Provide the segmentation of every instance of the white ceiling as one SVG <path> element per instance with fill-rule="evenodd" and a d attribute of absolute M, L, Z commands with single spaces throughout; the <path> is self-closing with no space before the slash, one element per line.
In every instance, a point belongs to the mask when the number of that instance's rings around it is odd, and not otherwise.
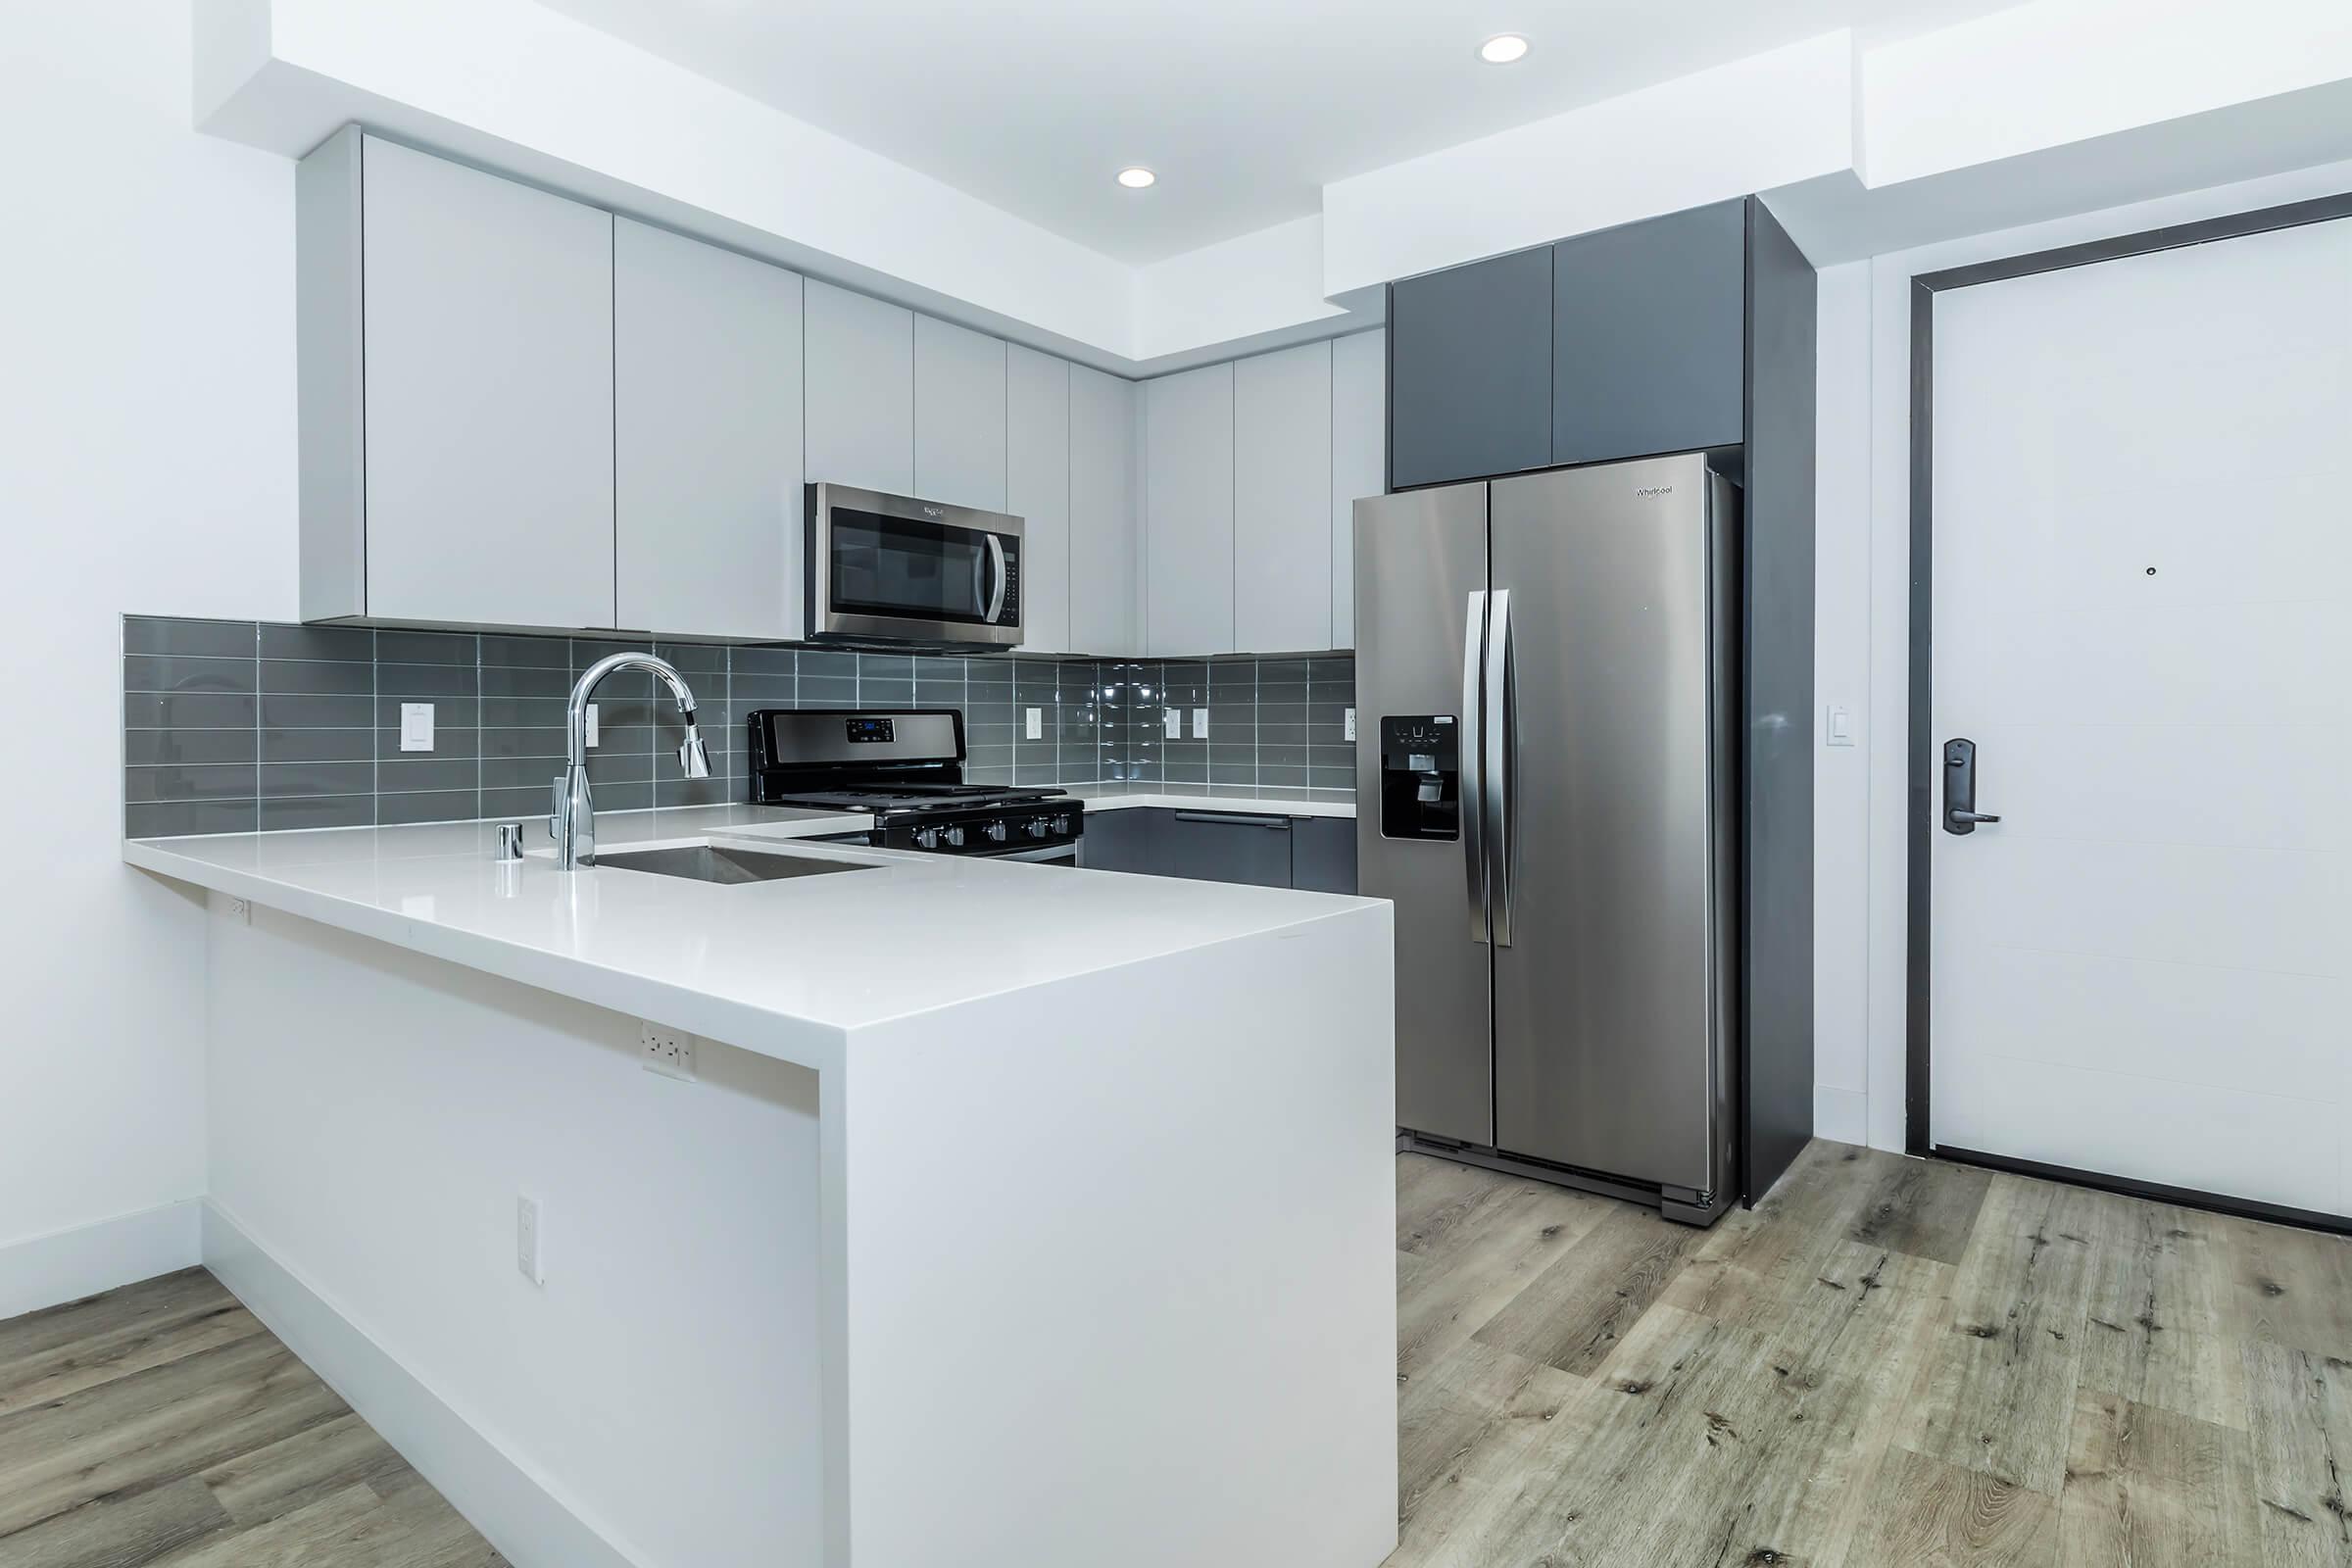
<path fill-rule="evenodd" d="M 1143 264 L 1317 211 L 1321 184 L 1846 25 L 1875 42 L 2006 8 L 2017 0 L 1024 0 L 1004 5 L 914 0 L 540 0 L 543 4 L 1111 257 Z M 1497 69 L 1476 59 L 1477 44 L 1497 31 L 1524 32 L 1535 46 L 1521 64 Z M 1129 163 L 1154 168 L 1161 182 L 1144 193 L 1118 188 L 1112 175 Z"/>

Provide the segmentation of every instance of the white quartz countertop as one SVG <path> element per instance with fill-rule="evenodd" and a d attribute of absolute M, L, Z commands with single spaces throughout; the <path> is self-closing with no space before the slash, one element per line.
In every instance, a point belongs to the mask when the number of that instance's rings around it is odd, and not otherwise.
<path fill-rule="evenodd" d="M 498 824 L 487 822 L 124 841 L 122 858 L 147 871 L 820 1069 L 833 1064 L 859 1027 L 1204 946 L 1302 926 L 1363 906 L 1356 898 L 974 858 L 911 855 L 789 841 L 859 828 L 862 815 L 747 807 L 715 807 L 600 816 L 599 851 L 709 842 L 783 851 L 858 864 L 857 871 L 726 886 L 602 865 L 567 874 L 555 865 L 540 823 L 526 823 L 526 860 L 503 866 L 492 859 Z M 1240 806 L 1224 799 L 1122 795 L 1119 803 L 1294 811 L 1314 802 Z"/>
<path fill-rule="evenodd" d="M 1067 795 L 1084 802 L 1089 812 L 1131 808 L 1153 808 L 1274 815 L 1355 817 L 1353 797 L 1325 795 L 1312 798 L 1253 796 L 1222 789 L 1213 793 L 1205 787 L 1156 784 L 1101 784 L 1063 786 Z"/>

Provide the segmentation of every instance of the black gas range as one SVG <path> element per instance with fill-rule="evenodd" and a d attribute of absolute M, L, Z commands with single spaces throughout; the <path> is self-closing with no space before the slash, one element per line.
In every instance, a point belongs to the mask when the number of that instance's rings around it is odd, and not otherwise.
<path fill-rule="evenodd" d="M 961 712 L 950 710 L 756 710 L 747 714 L 752 798 L 757 804 L 870 813 L 873 826 L 862 832 L 831 836 L 831 840 L 901 850 L 1074 863 L 1083 828 L 1083 806 L 1054 787 L 972 785 L 961 777 L 967 753 Z"/>

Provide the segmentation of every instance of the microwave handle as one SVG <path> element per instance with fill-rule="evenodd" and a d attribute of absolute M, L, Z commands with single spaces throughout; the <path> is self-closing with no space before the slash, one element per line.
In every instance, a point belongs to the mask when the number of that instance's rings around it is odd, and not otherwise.
<path fill-rule="evenodd" d="M 985 615 L 986 624 L 998 624 L 1003 611 L 1007 585 L 1007 576 L 1005 555 L 1001 535 L 992 532 L 986 535 L 987 553 L 990 575 L 990 586 Z"/>

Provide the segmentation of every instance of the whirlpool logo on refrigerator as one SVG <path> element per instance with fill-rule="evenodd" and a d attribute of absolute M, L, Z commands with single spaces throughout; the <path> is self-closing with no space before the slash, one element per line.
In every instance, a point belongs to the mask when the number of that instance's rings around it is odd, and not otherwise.
<path fill-rule="evenodd" d="M 1639 488 L 1636 492 L 1637 498 L 1656 498 L 1665 496 L 1673 493 L 1675 487 L 1671 485 Z"/>

